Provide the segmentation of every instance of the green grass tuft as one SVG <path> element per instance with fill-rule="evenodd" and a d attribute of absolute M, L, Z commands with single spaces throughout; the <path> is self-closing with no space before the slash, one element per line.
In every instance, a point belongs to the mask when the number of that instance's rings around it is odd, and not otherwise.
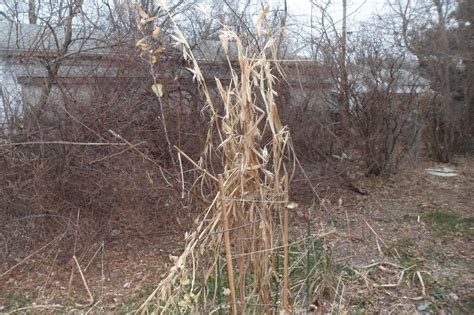
<path fill-rule="evenodd" d="M 15 292 L 11 293 L 8 293 L 4 294 L 0 293 L 0 301 L 3 301 L 4 309 L 1 311 L 11 311 L 15 309 L 31 305 L 34 300 L 34 299 L 23 294 Z"/>
<path fill-rule="evenodd" d="M 460 215 L 456 213 L 444 210 L 438 210 L 427 215 L 427 220 L 435 232 L 441 236 L 463 235 L 472 234 L 474 227 L 474 217 L 469 217 L 465 218 Z"/>

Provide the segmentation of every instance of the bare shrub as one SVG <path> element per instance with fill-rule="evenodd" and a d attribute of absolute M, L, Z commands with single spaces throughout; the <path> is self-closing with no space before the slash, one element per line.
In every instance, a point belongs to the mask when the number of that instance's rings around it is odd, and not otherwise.
<path fill-rule="evenodd" d="M 4 143 L 0 150 L 2 161 L 2 176 L 8 183 L 0 188 L 0 206 L 2 210 L 2 227 L 7 231 L 13 230 L 12 220 L 27 220 L 36 227 L 25 229 L 32 236 L 30 240 L 41 241 L 35 235 L 39 230 L 46 239 L 58 230 L 55 218 L 60 216 L 73 221 L 79 210 L 84 225 L 89 225 L 90 231 L 83 236 L 107 238 L 112 229 L 126 230 L 139 237 L 150 238 L 159 233 L 179 230 L 186 226 L 186 219 L 194 214 L 181 203 L 181 191 L 176 192 L 178 185 L 171 166 L 175 157 L 170 157 L 159 114 L 161 110 L 150 87 L 154 81 L 147 71 L 147 66 L 132 56 L 127 59 L 102 60 L 101 68 L 120 66 L 115 76 L 82 78 L 81 84 L 60 80 L 53 87 L 56 98 L 49 97 L 47 111 L 36 117 L 33 109 L 26 114 L 15 117 L 15 126 L 8 124 L 10 130 L 15 129 L 14 133 L 4 131 Z M 185 87 L 173 90 L 172 84 L 165 84 L 164 117 L 175 127 L 169 134 L 172 144 L 178 145 L 194 156 L 200 152 L 205 134 L 198 115 L 191 115 L 199 111 L 200 102 Z M 142 74 L 136 77 L 130 75 L 131 70 Z M 9 242 L 15 242 L 14 232 L 7 234 L 13 237 Z M 88 92 L 78 96 L 77 89 Z M 116 138 L 110 131 L 120 135 L 121 139 Z"/>
<path fill-rule="evenodd" d="M 424 125 L 424 141 L 428 150 L 428 154 L 444 163 L 449 162 L 454 151 L 456 134 L 460 133 L 458 129 L 460 120 L 458 114 L 459 114 L 451 105 L 450 107 L 451 98 L 445 95 L 431 91 L 427 91 L 420 96 L 420 100 L 423 107 Z"/>
<path fill-rule="evenodd" d="M 314 163 L 315 162 L 325 162 L 326 158 L 331 156 L 336 148 L 340 147 L 338 131 L 339 123 L 334 116 L 337 115 L 337 111 L 332 103 L 334 96 L 330 86 L 328 86 L 328 67 L 315 61 L 303 60 L 304 61 L 282 62 L 282 67 L 286 74 L 286 78 L 281 78 L 276 88 L 279 99 L 279 111 L 284 122 L 292 131 L 292 139 L 295 147 L 295 151 L 302 161 Z"/>
<path fill-rule="evenodd" d="M 194 212 L 182 204 L 181 185 L 175 177 L 177 155 L 168 148 L 176 145 L 184 149 L 193 157 L 198 155 L 204 142 L 206 126 L 202 124 L 200 96 L 191 84 L 192 76 L 183 72 L 181 63 L 173 55 L 174 51 L 170 46 L 157 62 L 157 73 L 151 73 L 149 60 L 144 60 L 135 47 L 136 39 L 140 34 L 136 28 L 139 12 L 137 5 L 129 3 L 126 11 L 119 3 L 107 1 L 82 9 L 82 2 L 64 3 L 34 8 L 38 18 L 23 20 L 12 1 L 7 3 L 7 13 L 12 15 L 6 30 L 2 29 L 2 35 L 9 39 L 7 60 L 23 91 L 16 103 L 2 102 L 6 116 L 2 121 L 1 174 L 7 181 L 7 185 L 0 187 L 0 206 L 6 210 L 2 212 L 2 227 L 9 231 L 13 220 L 28 220 L 37 227 L 31 230 L 31 241 L 42 239 L 34 236 L 40 229 L 46 239 L 57 230 L 54 218 L 63 217 L 72 221 L 80 211 L 82 220 L 91 226 L 91 237 L 107 238 L 110 231 L 115 228 L 132 231 L 136 235 L 152 238 L 159 226 L 164 232 L 185 227 L 186 219 Z M 167 19 L 160 19 L 160 7 L 149 2 L 141 9 L 142 14 L 158 15 L 153 24 L 161 26 L 162 34 L 167 34 Z M 158 76 L 165 92 L 160 104 L 151 88 Z M 173 9 L 177 12 L 184 9 L 183 1 L 175 1 Z M 174 127 L 166 132 L 164 128 L 166 121 Z M 31 220 L 39 216 L 42 220 Z"/>
<path fill-rule="evenodd" d="M 348 53 L 346 66 L 342 67 L 336 62 L 340 59 L 333 57 L 334 49 L 326 50 L 328 60 L 334 80 L 339 81 L 341 69 L 345 68 L 348 74 L 347 91 L 343 91 L 344 85 L 338 83 L 338 93 L 347 94 L 347 102 L 339 105 L 343 141 L 345 150 L 349 151 L 353 150 L 362 159 L 369 174 L 378 175 L 385 173 L 396 172 L 400 163 L 408 154 L 418 139 L 418 134 L 420 130 L 418 102 L 416 96 L 419 90 L 423 88 L 423 80 L 414 73 L 404 53 L 392 53 L 389 48 L 385 47 L 381 36 L 374 35 L 370 36 L 362 35 L 352 40 Z"/>

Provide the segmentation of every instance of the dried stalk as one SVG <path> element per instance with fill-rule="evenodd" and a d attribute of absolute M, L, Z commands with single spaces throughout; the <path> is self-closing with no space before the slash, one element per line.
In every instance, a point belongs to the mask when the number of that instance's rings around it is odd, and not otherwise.
<path fill-rule="evenodd" d="M 221 40 L 230 68 L 230 80 L 226 87 L 216 78 L 217 100 L 212 97 L 199 65 L 179 28 L 175 25 L 175 39 L 183 49 L 184 58 L 190 62 L 190 68 L 206 99 L 210 120 L 206 144 L 200 159 L 196 162 L 178 148 L 179 155 L 184 157 L 192 163 L 201 180 L 200 187 L 210 187 L 218 191 L 202 216 L 194 233 L 188 235 L 186 248 L 166 277 L 139 309 L 146 314 L 148 305 L 156 296 L 159 311 L 165 313 L 192 313 L 202 309 L 196 304 L 205 300 L 208 307 L 212 302 L 207 296 L 196 297 L 191 294 L 195 289 L 185 287 L 190 283 L 195 284 L 195 274 L 205 275 L 198 282 L 203 286 L 199 292 L 207 292 L 206 288 L 210 275 L 215 274 L 216 257 L 221 256 L 221 248 L 225 249 L 231 309 L 233 314 L 237 314 L 237 295 L 234 280 L 238 278 L 240 312 L 247 308 L 261 306 L 264 312 L 273 312 L 276 300 L 272 288 L 271 256 L 282 242 L 285 255 L 284 276 L 284 294 L 283 309 L 289 309 L 288 222 L 288 209 L 289 173 L 285 165 L 293 159 L 293 151 L 288 129 L 282 125 L 278 113 L 275 96 L 275 71 L 281 73 L 278 63 L 269 59 L 276 59 L 276 41 L 271 37 L 265 39 L 263 49 L 256 51 L 244 47 L 238 35 L 223 26 Z M 238 57 L 230 56 L 229 45 L 235 45 Z M 283 220 L 277 220 L 281 213 L 283 205 Z M 214 171 L 216 167 L 221 170 L 219 175 Z M 238 262 L 234 266 L 233 257 Z M 230 236 L 232 230 L 232 248 Z M 223 305 L 215 305 L 217 309 Z"/>
<path fill-rule="evenodd" d="M 92 305 L 94 301 L 94 299 L 87 284 L 87 283 L 81 268 L 77 259 L 76 256 L 73 256 L 73 260 L 74 260 L 78 270 L 79 270 L 79 272 L 85 288 L 89 296 L 89 303 L 85 305 L 81 305 L 81 307 L 86 307 Z"/>
<path fill-rule="evenodd" d="M 224 184 L 222 175 L 220 173 L 219 178 L 219 186 L 221 205 L 221 214 L 223 222 L 224 230 L 224 237 L 226 253 L 229 286 L 231 298 L 231 304 L 232 314 L 235 315 L 237 314 L 237 304 L 235 288 L 234 283 L 234 271 L 232 261 L 232 257 L 230 239 L 229 227 L 227 213 L 227 208 L 226 206 Z"/>
<path fill-rule="evenodd" d="M 288 299 L 290 285 L 289 282 L 288 258 L 288 214 L 289 192 L 289 187 L 288 174 L 286 174 L 284 183 L 285 195 L 285 204 L 283 210 L 283 235 L 284 263 L 283 267 L 284 277 L 283 293 L 282 298 L 282 307 L 284 311 L 288 310 L 289 302 L 289 297 Z"/>

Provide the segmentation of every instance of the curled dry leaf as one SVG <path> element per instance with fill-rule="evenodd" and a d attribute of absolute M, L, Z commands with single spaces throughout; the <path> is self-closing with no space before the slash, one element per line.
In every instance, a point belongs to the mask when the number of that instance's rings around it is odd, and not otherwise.
<path fill-rule="evenodd" d="M 144 8 L 139 7 L 139 9 L 138 9 L 140 17 L 142 17 L 144 19 L 148 18 L 150 16 L 142 9 Z"/>
<path fill-rule="evenodd" d="M 147 46 L 146 40 L 147 39 L 143 38 L 141 39 L 137 42 L 136 47 L 138 47 L 144 51 L 147 51 L 148 49 L 148 44 Z"/>
<path fill-rule="evenodd" d="M 139 22 L 142 27 L 150 23 L 155 21 L 156 17 L 157 16 L 153 17 L 152 17 L 141 19 Z"/>
<path fill-rule="evenodd" d="M 157 55 L 155 54 L 160 54 L 164 52 L 165 50 L 165 48 L 163 47 L 159 47 L 155 49 L 153 53 L 153 54 Z"/>
<path fill-rule="evenodd" d="M 164 93 L 163 88 L 163 86 L 164 85 L 156 83 L 158 84 L 155 84 L 151 86 L 152 90 L 157 96 L 162 97 Z"/>
<path fill-rule="evenodd" d="M 161 30 L 159 27 L 155 29 L 152 33 L 152 37 L 155 39 L 157 39 L 161 32 Z"/>
<path fill-rule="evenodd" d="M 287 206 L 288 209 L 294 209 L 298 207 L 298 203 L 292 202 L 290 202 Z"/>

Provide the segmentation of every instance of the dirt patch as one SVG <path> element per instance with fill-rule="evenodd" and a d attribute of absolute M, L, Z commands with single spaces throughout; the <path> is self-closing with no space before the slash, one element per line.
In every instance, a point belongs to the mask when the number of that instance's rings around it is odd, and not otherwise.
<path fill-rule="evenodd" d="M 39 311 L 38 305 L 44 305 L 46 310 L 52 311 L 69 309 L 88 310 L 93 307 L 95 312 L 100 310 L 107 311 L 132 311 L 147 296 L 166 273 L 171 264 L 170 256 L 178 255 L 183 246 L 183 238 L 179 235 L 170 234 L 145 241 L 134 236 L 121 233 L 106 240 L 90 244 L 85 248 L 78 250 L 77 265 L 74 257 L 64 254 L 65 245 L 59 242 L 52 244 L 37 254 L 26 258 L 20 257 L 10 258 L 10 263 L 4 263 L 2 267 L 2 281 L 0 281 L 0 305 L 1 311 L 10 311 L 25 307 L 33 307 L 32 310 Z M 93 304 L 90 303 L 88 289 L 93 297 Z"/>
<path fill-rule="evenodd" d="M 389 178 L 364 178 L 357 183 L 370 194 L 365 196 L 340 188 L 321 189 L 324 199 L 316 205 L 311 205 L 307 187 L 302 187 L 292 198 L 301 205 L 290 215 L 293 238 L 304 236 L 309 226 L 311 233 L 333 230 L 323 239 L 332 250 L 337 271 L 335 275 L 333 295 L 315 297 L 315 303 L 328 304 L 342 312 L 381 313 L 465 314 L 474 312 L 473 276 L 472 269 L 474 261 L 473 231 L 474 187 L 474 159 L 462 157 L 455 160 L 454 167 L 459 175 L 451 177 L 438 177 L 426 173 L 424 169 L 440 166 L 430 162 L 421 163 Z M 80 311 L 124 313 L 134 311 L 153 290 L 171 266 L 170 256 L 178 255 L 183 247 L 184 232 L 178 231 L 144 239 L 129 231 L 112 229 L 107 236 L 84 245 L 77 252 L 77 261 L 83 274 L 82 278 L 76 263 L 67 249 L 72 243 L 53 243 L 38 252 L 47 241 L 30 248 L 16 251 L 3 258 L 0 273 L 0 313 L 18 309 L 33 312 Z M 318 188 L 324 187 L 324 181 L 310 174 Z M 90 304 L 88 288 L 94 302 Z M 294 189 L 305 184 L 301 180 Z"/>
<path fill-rule="evenodd" d="M 457 158 L 454 166 L 460 174 L 455 177 L 439 177 L 428 174 L 423 170 L 429 167 L 440 167 L 434 163 L 426 162 L 402 172 L 390 178 L 367 178 L 362 182 L 371 195 L 345 197 L 346 229 L 358 241 L 339 248 L 339 259 L 346 260 L 349 265 L 360 270 L 372 269 L 366 273 L 380 288 L 369 294 L 363 294 L 367 300 L 365 304 L 372 305 L 374 310 L 384 312 L 394 311 L 394 307 L 401 306 L 395 312 L 416 311 L 424 313 L 453 312 L 472 313 L 474 304 L 472 266 L 474 262 L 473 248 L 474 170 L 474 162 L 472 158 Z M 401 272 L 396 268 L 383 266 L 382 261 L 394 264 L 403 269 L 410 268 L 404 272 L 404 278 L 399 282 Z M 341 219 L 341 213 L 330 214 L 330 220 Z M 397 277 L 390 282 L 390 273 L 395 273 Z M 417 272 L 423 279 L 422 285 Z M 386 284 L 399 284 L 393 286 Z"/>

